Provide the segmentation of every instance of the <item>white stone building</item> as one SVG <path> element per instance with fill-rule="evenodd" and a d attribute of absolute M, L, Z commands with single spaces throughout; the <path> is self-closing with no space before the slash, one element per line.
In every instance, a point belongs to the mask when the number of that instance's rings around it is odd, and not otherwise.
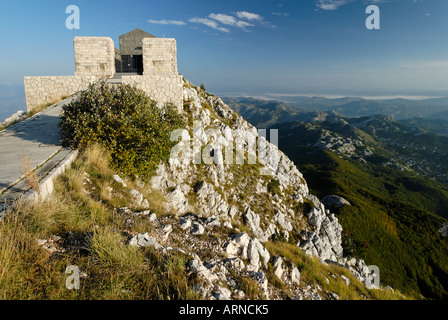
<path fill-rule="evenodd" d="M 63 96 L 68 96 L 85 89 L 92 83 L 101 79 L 109 79 L 113 82 L 133 85 L 143 90 L 153 99 L 164 104 L 172 102 L 182 113 L 182 78 L 177 69 L 177 48 L 176 39 L 158 38 L 139 29 L 136 29 L 120 37 L 120 49 L 115 48 L 113 40 L 107 37 L 75 37 L 74 42 L 75 70 L 74 76 L 57 76 L 25 77 L 25 92 L 28 111 L 39 105 L 49 103 Z"/>

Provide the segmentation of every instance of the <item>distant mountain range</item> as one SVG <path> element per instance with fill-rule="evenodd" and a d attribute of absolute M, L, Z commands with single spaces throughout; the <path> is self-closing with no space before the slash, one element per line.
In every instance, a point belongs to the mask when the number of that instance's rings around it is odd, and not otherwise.
<path fill-rule="evenodd" d="M 285 98 L 289 102 L 268 101 L 250 98 L 222 98 L 225 102 L 232 105 L 235 110 L 239 110 L 239 108 L 251 108 L 255 106 L 266 108 L 276 105 L 276 108 L 285 108 L 300 111 L 327 111 L 332 110 L 349 117 L 358 117 L 376 114 L 382 114 L 398 120 L 415 118 L 438 119 L 448 120 L 448 98 L 436 98 L 420 100 L 395 99 L 383 100 L 375 100 L 352 97 L 348 97 L 332 99 L 321 97 L 293 97 Z"/>
<path fill-rule="evenodd" d="M 401 120 L 401 122 L 409 125 L 418 127 L 431 131 L 443 134 L 448 135 L 448 120 L 444 120 L 442 115 L 440 119 L 437 119 L 414 118 L 405 120 Z M 448 117 L 448 112 L 446 112 L 446 113 Z"/>
<path fill-rule="evenodd" d="M 348 105 L 352 111 L 356 102 L 348 100 L 352 98 L 334 99 L 336 103 L 340 103 L 343 107 L 330 111 L 308 111 L 316 106 L 306 105 L 308 109 L 300 109 L 285 103 L 247 98 L 225 98 L 228 105 L 239 113 L 253 125 L 259 128 L 267 128 L 273 126 L 287 133 L 295 141 L 300 141 L 304 143 L 318 146 L 322 148 L 362 162 L 372 162 L 386 166 L 393 166 L 401 170 L 411 171 L 433 180 L 448 184 L 448 161 L 446 161 L 448 154 L 448 120 L 438 119 L 414 118 L 398 121 L 386 115 L 378 114 L 356 117 L 349 117 L 340 113 L 341 109 L 348 110 Z M 328 104 L 330 100 L 323 98 L 311 98 L 311 102 L 318 103 L 322 106 Z M 364 100 L 363 102 L 371 106 L 376 104 L 372 104 Z M 298 128 L 302 128 L 299 134 L 295 134 Z"/>
<path fill-rule="evenodd" d="M 351 204 L 335 210 L 344 229 L 343 246 L 345 254 L 364 258 L 368 263 L 377 265 L 382 272 L 381 277 L 390 281 L 394 287 L 419 292 L 428 298 L 448 298 L 448 239 L 440 232 L 448 223 L 448 149 L 447 120 L 421 117 L 444 113 L 444 99 L 432 99 L 425 102 L 401 100 L 379 102 L 347 98 L 339 99 L 305 98 L 306 103 L 293 105 L 281 102 L 260 100 L 248 98 L 226 98 L 226 103 L 255 127 L 278 129 L 279 147 L 295 164 L 303 174 L 312 191 L 320 197 L 331 195 L 342 197 Z M 409 118 L 398 120 L 398 115 Z"/>

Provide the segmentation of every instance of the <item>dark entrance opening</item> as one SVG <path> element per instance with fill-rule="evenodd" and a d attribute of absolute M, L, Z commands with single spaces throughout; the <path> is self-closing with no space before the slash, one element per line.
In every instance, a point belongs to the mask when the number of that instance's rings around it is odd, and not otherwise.
<path fill-rule="evenodd" d="M 141 55 L 123 55 L 122 58 L 122 68 L 121 72 L 124 73 L 134 73 L 143 74 L 143 56 Z"/>

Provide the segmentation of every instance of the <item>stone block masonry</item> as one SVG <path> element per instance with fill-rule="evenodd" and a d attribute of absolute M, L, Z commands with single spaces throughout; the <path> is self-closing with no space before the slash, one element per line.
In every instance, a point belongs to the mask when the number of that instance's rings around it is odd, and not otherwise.
<path fill-rule="evenodd" d="M 178 75 L 177 64 L 177 48 L 175 39 L 165 38 L 145 38 L 142 43 L 143 57 L 143 63 L 144 75 Z"/>
<path fill-rule="evenodd" d="M 32 77 L 25 77 L 25 92 L 28 112 L 39 105 L 50 103 L 62 96 L 69 96 L 79 91 L 86 89 L 88 85 L 96 81 L 101 78 L 111 78 L 115 73 L 115 49 L 113 40 L 106 37 L 76 37 L 74 40 L 74 47 L 76 71 L 74 76 L 54 76 Z"/>
<path fill-rule="evenodd" d="M 39 105 L 51 103 L 62 96 L 69 96 L 79 91 L 87 89 L 88 85 L 103 78 L 108 79 L 114 76 L 116 72 L 116 60 L 120 63 L 121 51 L 116 49 L 113 40 L 107 37 L 77 37 L 73 40 L 75 61 L 75 76 L 61 76 L 25 77 L 25 92 L 28 112 Z M 177 44 L 175 39 L 169 38 L 157 38 L 138 29 L 127 34 L 133 40 L 126 44 L 126 37 L 120 37 L 126 47 L 133 48 L 142 36 L 141 47 L 143 70 L 143 75 L 131 75 L 121 74 L 117 79 L 122 79 L 121 83 L 131 85 L 143 90 L 154 100 L 163 104 L 173 103 L 181 114 L 183 110 L 182 84 L 182 76 L 178 74 L 177 61 Z"/>
<path fill-rule="evenodd" d="M 27 110 L 30 111 L 37 106 L 50 103 L 63 96 L 69 96 L 79 91 L 84 90 L 92 83 L 93 83 L 99 79 L 94 76 L 43 76 L 41 77 L 25 77 L 24 79 L 26 103 L 27 103 Z"/>
<path fill-rule="evenodd" d="M 75 76 L 93 76 L 109 78 L 115 74 L 115 48 L 113 40 L 111 38 L 103 37 L 75 37 L 74 42 L 75 63 L 76 69 Z"/>
<path fill-rule="evenodd" d="M 182 89 L 183 85 L 182 76 L 173 74 L 171 75 L 154 75 L 132 76 L 122 76 L 122 83 L 134 86 L 144 91 L 153 99 L 164 104 L 171 103 L 177 107 L 179 113 L 183 112 L 183 93 Z"/>

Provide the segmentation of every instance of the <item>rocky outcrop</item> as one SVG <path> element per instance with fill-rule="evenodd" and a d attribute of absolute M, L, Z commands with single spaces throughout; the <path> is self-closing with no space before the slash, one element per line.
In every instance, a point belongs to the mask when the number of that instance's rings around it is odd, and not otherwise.
<path fill-rule="evenodd" d="M 317 256 L 323 261 L 328 259 L 336 261 L 342 257 L 341 236 L 341 228 L 335 215 L 330 213 L 317 198 L 311 195 L 303 176 L 291 160 L 273 144 L 269 143 L 265 138 L 259 135 L 257 130 L 234 112 L 218 98 L 210 95 L 205 95 L 197 88 L 188 83 L 184 89 L 184 101 L 187 101 L 195 125 L 191 133 L 193 145 L 198 141 L 203 146 L 208 144 L 214 152 L 214 163 L 207 165 L 204 174 L 207 179 L 195 183 L 193 178 L 198 174 L 198 168 L 192 164 L 193 158 L 185 159 L 193 155 L 194 149 L 183 148 L 181 156 L 171 156 L 168 167 L 161 166 L 151 181 L 152 187 L 165 192 L 173 208 L 180 208 L 179 213 L 185 213 L 188 207 L 185 194 L 194 195 L 196 203 L 194 205 L 197 215 L 206 217 L 213 215 L 225 221 L 229 221 L 240 215 L 257 240 L 264 243 L 276 235 L 281 235 L 288 241 L 294 225 L 298 222 L 291 205 L 284 204 L 290 199 L 299 204 L 311 200 L 316 206 L 309 212 L 305 212 L 309 225 L 300 232 L 302 239 L 298 245 L 308 252 Z M 231 132 L 235 146 L 242 145 L 247 151 L 247 161 L 252 153 L 247 142 L 259 139 L 258 154 L 252 154 L 260 165 L 259 177 L 269 177 L 269 179 L 261 179 L 253 184 L 252 190 L 244 190 L 243 186 L 234 186 L 223 191 L 225 185 L 230 184 L 236 178 L 231 166 L 224 161 L 223 152 L 227 145 L 229 132 Z M 288 196 L 274 198 L 275 202 L 273 216 L 266 216 L 261 208 L 251 204 L 258 193 L 267 194 L 266 184 L 270 180 L 277 180 L 281 190 L 288 190 Z M 231 204 L 242 192 L 250 195 L 237 206 Z M 183 184 L 193 187 L 193 191 L 179 186 Z M 175 187 L 174 191 L 167 193 L 166 190 Z M 214 130 L 212 134 L 206 134 L 212 129 Z"/>
<path fill-rule="evenodd" d="M 448 223 L 446 223 L 440 228 L 439 233 L 444 237 L 448 237 Z"/>
<path fill-rule="evenodd" d="M 261 265 L 265 268 L 267 268 L 267 264 L 270 258 L 270 254 L 263 246 L 257 238 L 250 238 L 247 233 L 236 234 L 232 239 L 225 244 L 225 252 L 229 258 L 239 258 L 243 259 L 248 260 L 249 264 L 247 267 L 247 270 L 252 271 L 257 271 L 260 269 Z"/>
<path fill-rule="evenodd" d="M 328 195 L 328 196 L 323 197 L 321 201 L 328 210 L 331 210 L 335 208 L 340 208 L 345 205 L 351 205 L 349 201 L 348 201 L 342 197 L 334 195 Z"/>
<path fill-rule="evenodd" d="M 135 236 L 129 241 L 129 245 L 133 246 L 146 247 L 153 247 L 156 249 L 161 249 L 162 247 L 156 240 L 155 238 L 150 236 L 147 232 L 143 234 L 139 234 Z"/>
<path fill-rule="evenodd" d="M 306 214 L 309 223 L 312 227 L 312 231 L 308 231 L 302 230 L 301 233 L 302 239 L 298 244 L 299 247 L 309 254 L 318 256 L 323 261 L 328 260 L 337 261 L 341 259 L 343 255 L 342 243 L 341 238 L 342 228 L 334 214 L 331 213 L 323 207 L 323 203 L 312 209 Z"/>
<path fill-rule="evenodd" d="M 322 262 L 333 263 L 346 267 L 363 282 L 368 278 L 368 268 L 362 260 L 344 258 L 341 238 L 342 228 L 337 218 L 329 209 L 332 205 L 347 204 L 344 199 L 334 196 L 324 198 L 322 202 L 310 193 L 306 182 L 294 163 L 273 144 L 269 143 L 257 130 L 229 108 L 218 98 L 207 94 L 187 82 L 183 93 L 190 125 L 179 137 L 179 143 L 172 153 L 168 163 L 160 165 L 149 184 L 152 189 L 158 191 L 165 200 L 167 218 L 155 217 L 153 213 L 143 211 L 136 216 L 147 217 L 155 225 L 152 233 L 131 235 L 129 245 L 147 247 L 164 252 L 175 250 L 189 256 L 188 269 L 202 281 L 194 289 L 205 298 L 222 300 L 243 298 L 246 293 L 236 286 L 236 277 L 247 277 L 256 283 L 266 299 L 276 294 L 266 275 L 269 270 L 300 299 L 322 299 L 322 291 L 302 284 L 300 270 L 286 258 L 281 256 L 272 257 L 265 244 L 272 240 L 288 241 L 295 239 L 297 246 L 308 254 L 318 257 Z M 228 162 L 226 153 L 229 146 L 233 146 L 232 160 L 244 155 L 244 166 Z M 145 204 L 145 198 L 137 191 L 131 191 L 137 208 Z M 114 180 L 126 187 L 125 183 L 117 175 Z M 250 148 L 252 141 L 258 141 L 257 148 Z M 247 165 L 250 159 L 255 161 Z"/>
<path fill-rule="evenodd" d="M 11 125 L 22 120 L 26 117 L 26 113 L 24 111 L 20 110 L 14 114 L 6 119 L 2 121 L 0 121 L 0 127 L 6 127 Z"/>

